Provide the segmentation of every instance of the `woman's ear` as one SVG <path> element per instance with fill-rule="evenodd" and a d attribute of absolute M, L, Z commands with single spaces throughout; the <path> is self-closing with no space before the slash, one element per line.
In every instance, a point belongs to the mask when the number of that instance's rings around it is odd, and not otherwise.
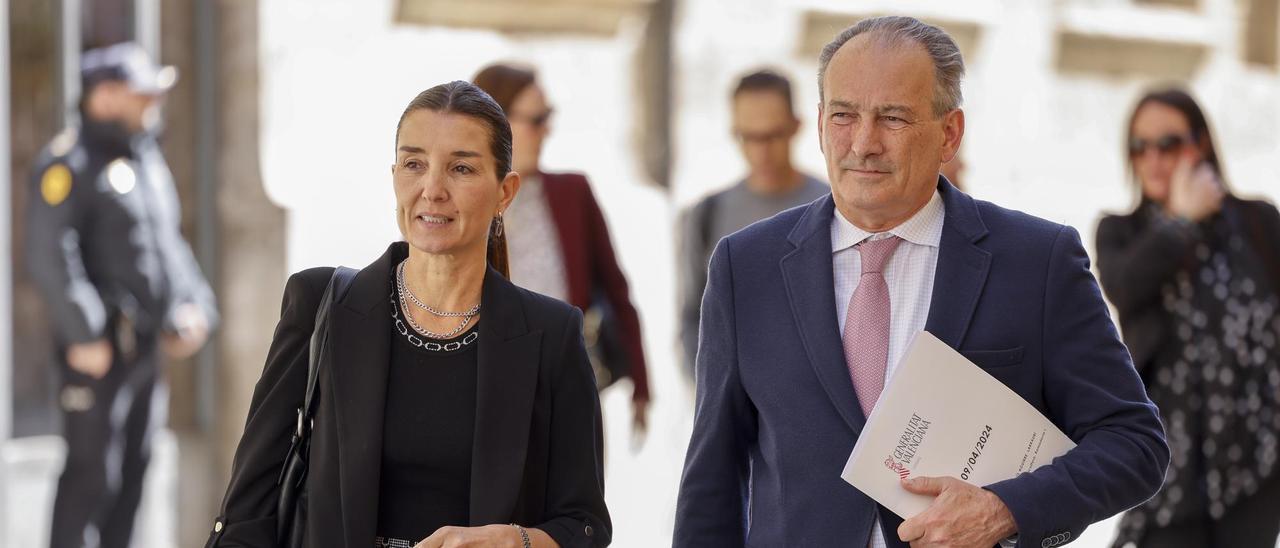
<path fill-rule="evenodd" d="M 499 185 L 499 195 L 498 197 L 499 211 L 505 211 L 511 204 L 518 192 L 521 182 L 520 174 L 514 171 L 509 171 Z"/>

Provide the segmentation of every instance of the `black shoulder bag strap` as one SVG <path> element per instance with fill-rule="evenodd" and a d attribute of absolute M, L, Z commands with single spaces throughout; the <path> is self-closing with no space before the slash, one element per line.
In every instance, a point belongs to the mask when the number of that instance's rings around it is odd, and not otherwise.
<path fill-rule="evenodd" d="M 357 272 L 353 269 L 339 266 L 335 269 L 317 308 L 313 331 L 310 343 L 307 385 L 302 406 L 297 409 L 296 429 L 278 481 L 279 495 L 277 506 L 277 538 L 281 546 L 292 548 L 301 547 L 306 518 L 306 494 L 305 483 L 308 466 L 310 442 L 317 397 L 318 374 L 328 337 L 328 316 L 333 303 L 344 296 Z"/>

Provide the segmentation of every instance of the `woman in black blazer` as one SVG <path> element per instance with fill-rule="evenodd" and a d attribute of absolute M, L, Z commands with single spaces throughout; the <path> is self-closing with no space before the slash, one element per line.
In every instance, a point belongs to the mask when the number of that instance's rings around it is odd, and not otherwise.
<path fill-rule="evenodd" d="M 599 402 L 582 338 L 580 312 L 565 303 L 518 288 L 507 280 L 502 214 L 518 190 L 520 176 L 510 170 L 511 132 L 502 111 L 484 91 L 462 81 L 425 90 L 410 103 L 397 126 L 396 164 L 392 167 L 399 225 L 404 238 L 356 275 L 345 296 L 334 300 L 328 321 L 329 341 L 322 356 L 307 483 L 304 545 L 314 547 L 502 546 L 506 547 L 605 546 L 610 542 L 610 520 L 603 498 Z M 318 305 L 333 268 L 316 268 L 293 274 L 286 287 L 281 316 L 235 457 L 232 477 L 208 546 L 231 547 L 276 546 L 277 485 L 306 385 L 309 345 Z"/>
<path fill-rule="evenodd" d="M 1103 288 L 1117 309 L 1125 341 L 1163 419 L 1172 459 L 1162 490 L 1150 500 L 1124 515 L 1114 547 L 1274 547 L 1280 525 L 1280 478 L 1276 466 L 1280 437 L 1280 213 L 1269 203 L 1239 199 L 1227 190 L 1207 122 L 1200 108 L 1186 92 L 1173 89 L 1150 93 L 1140 100 L 1130 121 L 1128 153 L 1131 168 L 1142 194 L 1138 207 L 1129 214 L 1104 217 L 1097 230 L 1098 267 Z"/>

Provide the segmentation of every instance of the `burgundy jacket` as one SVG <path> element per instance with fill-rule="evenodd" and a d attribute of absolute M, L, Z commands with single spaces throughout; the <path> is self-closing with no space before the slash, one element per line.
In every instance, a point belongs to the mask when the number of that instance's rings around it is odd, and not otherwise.
<path fill-rule="evenodd" d="M 543 181 L 544 190 L 559 237 L 566 272 L 569 303 L 583 310 L 587 309 L 596 290 L 601 290 L 609 301 L 617 316 L 619 333 L 630 359 L 632 379 L 635 387 L 633 400 L 649 400 L 649 388 L 638 314 L 629 297 L 628 283 L 618 264 L 605 220 L 584 175 L 573 173 L 539 173 Z"/>

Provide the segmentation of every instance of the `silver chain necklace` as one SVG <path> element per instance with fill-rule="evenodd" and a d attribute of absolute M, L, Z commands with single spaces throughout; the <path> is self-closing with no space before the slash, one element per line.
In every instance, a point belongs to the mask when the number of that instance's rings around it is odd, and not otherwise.
<path fill-rule="evenodd" d="M 474 316 L 464 316 L 460 324 L 451 331 L 444 333 L 437 333 L 426 329 L 419 325 L 412 317 L 407 306 L 403 293 L 400 293 L 399 299 L 400 307 L 405 310 L 405 321 L 417 332 L 427 337 L 435 339 L 446 339 L 451 338 L 464 330 L 471 321 Z"/>
<path fill-rule="evenodd" d="M 398 312 L 399 308 L 404 306 L 403 299 L 398 299 L 401 305 L 397 307 L 397 297 L 394 293 L 391 297 L 391 308 L 396 330 L 412 344 L 417 347 L 430 351 L 438 352 L 443 351 L 447 352 L 457 350 L 474 342 L 479 337 L 479 331 L 472 332 L 461 340 L 447 343 L 441 343 L 423 339 L 417 335 L 421 334 L 429 338 L 445 339 L 457 334 L 461 328 L 469 323 L 472 318 L 467 318 L 462 325 L 451 334 L 447 335 L 436 334 L 420 328 L 412 319 L 406 310 L 405 317 L 403 321 Z M 409 320 L 407 326 L 404 320 Z M 409 331 L 411 326 L 413 332 Z"/>
<path fill-rule="evenodd" d="M 419 308 L 439 317 L 471 317 L 477 314 L 482 304 L 478 303 L 466 311 L 460 312 L 446 312 L 438 311 L 420 300 L 408 289 L 404 274 L 407 259 L 397 266 L 396 275 L 397 288 L 402 297 L 407 296 L 410 301 Z"/>

